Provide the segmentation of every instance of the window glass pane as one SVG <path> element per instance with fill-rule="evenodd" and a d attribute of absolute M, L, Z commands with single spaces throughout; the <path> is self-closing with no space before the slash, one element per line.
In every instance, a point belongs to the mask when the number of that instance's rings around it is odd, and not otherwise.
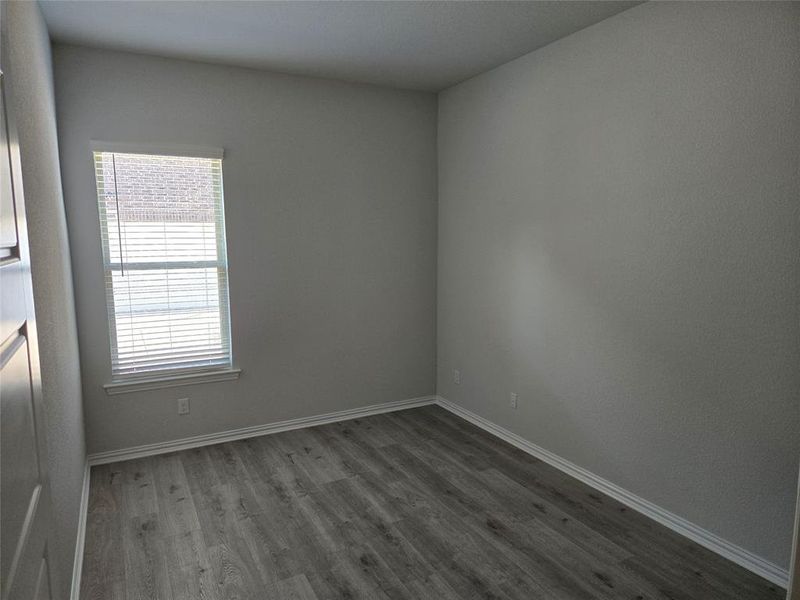
<path fill-rule="evenodd" d="M 208 367 L 230 366 L 231 360 L 221 163 L 219 159 L 104 152 L 97 151 L 94 155 L 102 238 L 112 358 L 112 374 L 115 379 Z"/>

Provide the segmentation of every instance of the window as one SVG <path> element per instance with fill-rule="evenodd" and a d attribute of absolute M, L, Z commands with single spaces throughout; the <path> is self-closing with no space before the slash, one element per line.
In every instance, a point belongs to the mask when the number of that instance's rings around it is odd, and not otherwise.
<path fill-rule="evenodd" d="M 221 153 L 217 158 L 95 151 L 94 155 L 105 275 L 105 285 L 111 341 L 112 380 L 117 381 L 231 367 L 231 355 L 226 247 L 224 229 Z"/>

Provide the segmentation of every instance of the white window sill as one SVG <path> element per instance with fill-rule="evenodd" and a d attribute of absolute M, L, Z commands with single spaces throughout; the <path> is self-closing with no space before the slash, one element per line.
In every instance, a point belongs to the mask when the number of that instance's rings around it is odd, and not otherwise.
<path fill-rule="evenodd" d="M 143 391 L 191 385 L 235 380 L 239 378 L 242 369 L 230 368 L 182 374 L 165 375 L 160 377 L 144 378 L 126 381 L 114 382 L 103 385 L 107 395 L 115 395 Z"/>

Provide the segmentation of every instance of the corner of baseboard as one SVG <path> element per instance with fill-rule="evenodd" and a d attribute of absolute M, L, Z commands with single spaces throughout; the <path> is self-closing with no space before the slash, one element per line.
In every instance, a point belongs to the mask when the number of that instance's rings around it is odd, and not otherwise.
<path fill-rule="evenodd" d="M 428 395 L 339 411 L 335 412 L 292 419 L 208 434 L 199 435 L 185 438 L 89 454 L 88 459 L 90 465 L 97 465 L 128 460 L 214 444 L 227 442 L 306 427 L 311 427 L 344 420 L 365 417 L 373 415 L 418 407 L 437 403 L 438 398 L 434 395 Z"/>
<path fill-rule="evenodd" d="M 787 570 L 651 502 L 553 453 L 437 394 L 436 403 L 445 409 L 518 448 L 605 494 L 691 540 L 767 580 L 784 588 L 788 588 L 789 574 Z"/>

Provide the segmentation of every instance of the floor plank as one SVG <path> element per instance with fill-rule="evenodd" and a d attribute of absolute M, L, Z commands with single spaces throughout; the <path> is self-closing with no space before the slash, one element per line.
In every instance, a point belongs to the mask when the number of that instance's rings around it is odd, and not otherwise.
<path fill-rule="evenodd" d="M 438 407 L 424 407 L 92 468 L 81 600 L 107 599 L 214 600 L 269 598 L 292 600 L 358 599 L 639 600 L 776 600 L 783 597 L 783 590 Z"/>

